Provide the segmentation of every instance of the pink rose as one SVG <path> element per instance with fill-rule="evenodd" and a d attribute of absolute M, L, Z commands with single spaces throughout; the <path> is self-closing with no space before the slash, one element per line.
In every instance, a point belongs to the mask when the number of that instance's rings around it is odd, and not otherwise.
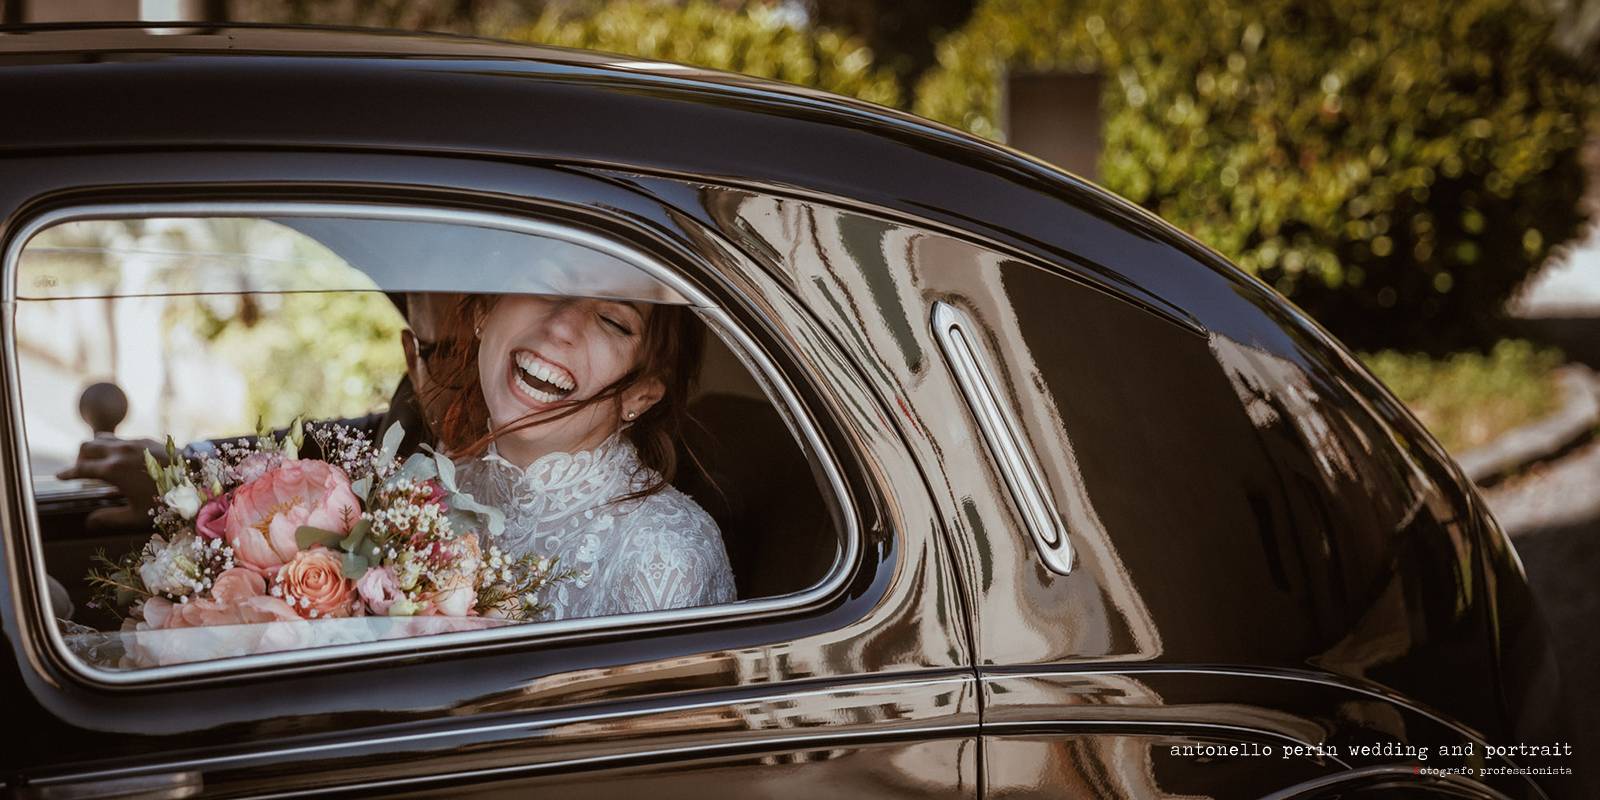
<path fill-rule="evenodd" d="M 465 617 L 473 613 L 478 604 L 478 570 L 483 567 L 483 550 L 478 544 L 478 534 L 470 533 L 455 541 L 455 545 L 447 551 L 454 557 L 448 572 L 435 583 L 438 587 L 429 599 L 431 607 L 423 614 L 434 614 L 446 617 Z"/>
<path fill-rule="evenodd" d="M 320 546 L 295 554 L 278 572 L 275 579 L 277 590 L 281 590 L 283 599 L 302 617 L 309 618 L 344 617 L 351 616 L 357 605 L 353 582 L 343 576 L 340 558 L 334 551 Z"/>
<path fill-rule="evenodd" d="M 356 587 L 361 599 L 374 614 L 386 615 L 393 604 L 403 596 L 391 568 L 387 566 L 369 568 L 357 582 Z"/>
<path fill-rule="evenodd" d="M 469 582 L 458 578 L 452 580 L 427 598 L 427 610 L 422 614 L 426 616 L 464 617 L 471 615 L 476 604 L 476 592 Z"/>
<path fill-rule="evenodd" d="M 295 534 L 298 528 L 307 525 L 338 532 L 347 532 L 360 517 L 359 501 L 351 490 L 349 479 L 341 469 L 318 460 L 285 460 L 279 466 L 264 473 L 259 478 L 236 489 L 225 517 L 224 535 L 238 562 L 269 574 L 299 553 Z"/>
<path fill-rule="evenodd" d="M 197 513 L 194 522 L 197 533 L 203 538 L 209 540 L 222 538 L 225 534 L 226 514 L 232 502 L 231 493 L 225 493 L 211 499 L 202 506 Z"/>
<path fill-rule="evenodd" d="M 265 578 L 247 568 L 235 567 L 217 577 L 208 596 L 194 596 L 186 603 L 174 603 L 162 598 L 151 598 L 144 603 L 143 611 L 146 629 L 159 629 L 246 624 L 296 620 L 300 617 L 281 599 L 268 595 Z"/>

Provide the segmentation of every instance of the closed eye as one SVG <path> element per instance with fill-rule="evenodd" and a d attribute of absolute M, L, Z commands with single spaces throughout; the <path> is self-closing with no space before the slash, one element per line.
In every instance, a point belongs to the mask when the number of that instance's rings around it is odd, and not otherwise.
<path fill-rule="evenodd" d="M 606 315 L 599 315 L 602 322 L 613 329 L 621 335 L 630 335 L 634 332 L 626 325 L 618 320 Z"/>
<path fill-rule="evenodd" d="M 631 319 L 637 312 L 631 307 L 625 304 L 606 304 L 597 314 L 602 322 L 620 335 L 629 336 L 634 335 L 635 327 Z"/>

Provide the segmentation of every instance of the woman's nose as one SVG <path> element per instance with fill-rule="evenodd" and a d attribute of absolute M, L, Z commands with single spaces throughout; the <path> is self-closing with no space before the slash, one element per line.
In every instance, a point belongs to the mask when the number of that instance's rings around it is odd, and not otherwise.
<path fill-rule="evenodd" d="M 570 342 L 575 341 L 581 333 L 585 314 L 583 304 L 575 299 L 565 298 L 555 304 L 545 321 L 549 336 Z"/>

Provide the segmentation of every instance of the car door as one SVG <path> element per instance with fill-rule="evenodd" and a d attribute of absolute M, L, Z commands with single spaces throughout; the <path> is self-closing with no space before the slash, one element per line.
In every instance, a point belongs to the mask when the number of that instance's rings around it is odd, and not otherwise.
<path fill-rule="evenodd" d="M 612 625 L 531 626 L 527 636 L 370 650 L 348 647 L 339 658 L 289 657 L 167 674 L 158 680 L 86 670 L 63 651 L 46 613 L 46 549 L 85 550 L 83 514 L 104 499 L 94 491 L 35 496 L 26 440 L 27 413 L 14 348 L 8 347 L 4 394 L 4 634 L 9 656 L 4 685 L 10 719 L 27 729 L 0 761 L 0 773 L 17 796 L 68 797 L 124 792 L 153 797 L 329 794 L 447 796 L 572 789 L 590 796 L 697 796 L 731 789 L 763 796 L 814 796 L 818 785 L 874 796 L 976 796 L 978 702 L 965 607 L 932 497 L 889 415 L 870 367 L 851 361 L 783 281 L 705 230 L 687 231 L 672 210 L 640 193 L 566 170 L 459 158 L 341 153 L 194 152 L 16 155 L 0 159 L 0 219 L 5 219 L 7 331 L 31 295 L 15 285 L 21 238 L 46 214 L 73 220 L 115 214 L 295 216 L 311 205 L 357 219 L 374 208 L 468 225 L 536 223 L 570 229 L 647 254 L 703 301 L 702 314 L 764 388 L 825 504 L 809 511 L 832 525 L 833 566 L 798 590 L 689 614 L 662 613 Z"/>
<path fill-rule="evenodd" d="M 696 216 L 786 274 L 855 357 L 888 375 L 900 427 L 933 489 L 972 603 L 983 721 L 983 780 L 985 796 L 1258 797 L 1276 792 L 1333 791 L 1347 771 L 1355 787 L 1371 767 L 1393 777 L 1419 767 L 1414 747 L 1483 743 L 1473 729 L 1385 686 L 1403 685 L 1427 697 L 1456 701 L 1489 688 L 1480 605 L 1431 606 L 1440 597 L 1472 598 L 1473 571 L 1438 570 L 1472 546 L 1447 509 L 1452 500 L 1442 469 L 1351 444 L 1395 435 L 1365 415 L 1372 403 L 1318 362 L 1324 357 L 1254 305 L 1255 293 L 1149 237 L 1063 205 L 1061 222 L 1100 251 L 1138 260 L 1141 270 L 1169 269 L 1168 282 L 1191 287 L 1201 308 L 1224 319 L 1210 329 L 1182 306 L 1120 279 L 1116 266 L 1053 261 L 903 214 L 759 187 L 694 185 Z M 668 178 L 637 175 L 620 177 L 661 196 L 683 197 L 686 187 Z M 1412 531 L 1399 540 L 1378 535 L 1384 516 L 1410 508 Z M 1537 796 L 1526 782 L 1512 776 L 1487 781 L 1512 796 Z M 1455 654 L 1453 671 L 1409 672 L 1445 652 Z M 1417 779 L 1417 788 L 1445 790 L 1444 781 Z M 1370 756 L 1352 756 L 1349 746 L 1377 745 Z M 1352 476 L 1395 475 L 1389 484 Z"/>

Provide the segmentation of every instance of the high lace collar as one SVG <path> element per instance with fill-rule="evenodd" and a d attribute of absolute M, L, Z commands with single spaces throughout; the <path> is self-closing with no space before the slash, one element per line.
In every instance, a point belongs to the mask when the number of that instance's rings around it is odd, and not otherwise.
<path fill-rule="evenodd" d="M 516 482 L 524 488 L 545 491 L 614 476 L 627 478 L 633 476 L 638 466 L 637 453 L 631 442 L 624 438 L 618 430 L 592 449 L 572 452 L 561 451 L 548 453 L 537 458 L 526 467 L 520 467 L 499 454 L 496 443 L 491 442 L 482 460 L 516 474 Z"/>

